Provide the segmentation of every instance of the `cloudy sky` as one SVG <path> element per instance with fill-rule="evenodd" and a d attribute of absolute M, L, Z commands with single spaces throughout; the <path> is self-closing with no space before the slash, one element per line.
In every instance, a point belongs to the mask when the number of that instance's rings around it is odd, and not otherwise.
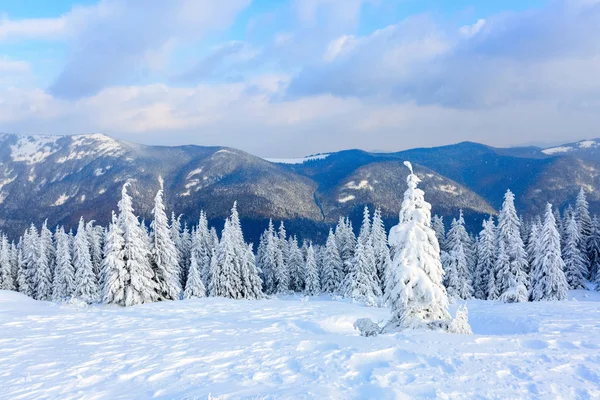
<path fill-rule="evenodd" d="M 600 136 L 600 0 L 99 0 L 1 0 L 0 5 L 0 132 L 31 134 L 67 134 L 100 132 L 140 143 L 222 145 L 234 146 L 261 156 L 279 157 L 296 156 L 348 148 L 389 151 L 421 146 L 441 145 L 468 140 L 499 146 L 522 144 L 550 144 Z"/>

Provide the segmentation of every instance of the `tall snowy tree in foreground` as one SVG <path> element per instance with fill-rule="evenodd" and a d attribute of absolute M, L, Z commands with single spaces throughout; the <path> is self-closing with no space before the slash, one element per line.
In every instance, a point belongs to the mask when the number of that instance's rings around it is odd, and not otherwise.
<path fill-rule="evenodd" d="M 63 228 L 61 227 L 56 230 L 55 236 L 56 248 L 56 263 L 53 284 L 53 290 L 52 299 L 55 301 L 60 301 L 71 297 L 75 291 L 75 270 L 72 262 L 69 236 L 65 233 Z"/>
<path fill-rule="evenodd" d="M 529 296 L 527 291 L 528 281 L 526 272 L 528 268 L 527 254 L 521 236 L 520 221 L 517 215 L 514 203 L 514 194 L 508 189 L 498 218 L 497 236 L 499 241 L 503 244 L 505 253 L 508 258 L 508 263 L 499 264 L 496 268 L 497 278 L 496 285 L 500 294 L 499 299 L 505 302 L 526 302 Z M 498 256 L 498 264 L 501 257 Z"/>
<path fill-rule="evenodd" d="M 158 285 L 158 294 L 160 299 L 169 300 L 179 300 L 182 291 L 178 277 L 178 259 L 177 250 L 174 243 L 171 238 L 169 230 L 168 221 L 163 201 L 163 191 L 159 190 L 156 195 L 154 208 L 152 211 L 154 218 L 151 224 L 151 243 L 152 241 L 151 255 L 153 268 L 155 272 L 155 279 Z"/>
<path fill-rule="evenodd" d="M 307 251 L 307 256 L 306 260 L 305 273 L 306 277 L 305 282 L 305 294 L 313 296 L 320 294 L 320 285 L 315 254 L 312 244 L 310 244 Z"/>
<path fill-rule="evenodd" d="M 582 254 L 580 245 L 582 238 L 581 238 L 578 225 L 573 215 L 565 224 L 565 237 L 563 251 L 563 259 L 565 263 L 565 267 L 564 271 L 570 289 L 581 289 L 585 288 L 585 278 L 588 272 L 587 261 Z"/>
<path fill-rule="evenodd" d="M 539 258 L 536 264 L 532 266 L 531 273 L 531 299 L 534 301 L 547 300 L 563 300 L 567 298 L 568 292 L 568 285 L 563 271 L 565 266 L 561 256 L 560 240 L 560 236 L 557 230 L 551 204 L 547 203 L 543 227 L 537 243 L 539 247 L 538 254 Z"/>
<path fill-rule="evenodd" d="M 498 295 L 495 286 L 496 241 L 495 226 L 493 218 L 490 216 L 489 220 L 484 220 L 482 224 L 483 228 L 479 235 L 479 239 L 477 247 L 477 260 L 474 285 L 474 297 L 484 300 L 488 299 L 492 300 L 496 299 Z"/>
<path fill-rule="evenodd" d="M 126 282 L 125 295 L 125 305 L 128 306 L 152 302 L 158 300 L 158 286 L 154 280 L 154 273 L 150 261 L 150 250 L 148 246 L 148 239 L 144 227 L 142 227 L 137 217 L 135 216 L 131 198 L 127 192 L 127 188 L 131 185 L 128 182 L 123 185 L 121 199 L 118 204 L 119 213 L 118 222 L 119 228 L 123 236 L 123 258 L 125 265 L 125 269 L 130 281 Z"/>
<path fill-rule="evenodd" d="M 0 239 L 0 290 L 14 290 L 15 288 L 12 272 L 11 261 L 11 250 L 10 245 L 5 235 L 2 235 Z"/>
<path fill-rule="evenodd" d="M 390 230 L 389 241 L 390 246 L 394 247 L 392 264 L 386 275 L 386 286 L 385 297 L 387 304 L 392 308 L 392 318 L 384 330 L 389 331 L 399 328 L 415 328 L 425 326 L 434 326 L 450 319 L 447 294 L 442 282 L 444 273 L 441 265 L 439 245 L 435 233 L 430 227 L 431 215 L 431 205 L 424 200 L 424 192 L 416 187 L 421 180 L 414 174 L 410 163 L 404 162 L 410 170 L 407 180 L 408 187 L 405 193 L 400 213 L 400 222 Z"/>
<path fill-rule="evenodd" d="M 73 263 L 75 270 L 75 288 L 74 297 L 79 299 L 88 303 L 93 303 L 99 301 L 100 296 L 97 278 L 94 272 L 90 253 L 89 244 L 85 228 L 84 218 L 80 218 L 79 225 L 75 237 L 73 253 Z"/>
<path fill-rule="evenodd" d="M 113 211 L 112 216 L 112 221 L 106 235 L 103 248 L 103 260 L 101 265 L 102 277 L 102 297 L 104 302 L 110 304 L 126 305 L 126 290 L 130 280 L 130 275 L 125 265 L 124 252 L 124 244 L 123 233 L 119 225 L 117 217 Z"/>
<path fill-rule="evenodd" d="M 337 292 L 340 286 L 343 273 L 343 269 L 342 260 L 341 260 L 333 231 L 330 229 L 328 237 L 326 242 L 324 255 L 323 258 L 323 263 L 321 281 L 321 288 L 324 293 L 333 293 Z"/>

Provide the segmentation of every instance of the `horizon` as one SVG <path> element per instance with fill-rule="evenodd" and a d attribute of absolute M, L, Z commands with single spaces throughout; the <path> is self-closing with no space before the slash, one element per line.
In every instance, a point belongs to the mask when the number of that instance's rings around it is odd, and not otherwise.
<path fill-rule="evenodd" d="M 536 145 L 544 147 L 598 136 L 600 83 L 596 73 L 600 56 L 596 30 L 600 23 L 600 0 L 455 1 L 331 0 L 225 0 L 215 7 L 213 3 L 184 0 L 171 1 L 61 0 L 44 4 L 31 0 L 6 0 L 0 7 L 0 88 L 0 130 L 25 135 L 100 132 L 119 139 L 150 145 L 178 145 L 191 144 L 234 147 L 262 157 L 290 157 L 355 148 L 386 152 L 471 141 L 497 147 Z"/>

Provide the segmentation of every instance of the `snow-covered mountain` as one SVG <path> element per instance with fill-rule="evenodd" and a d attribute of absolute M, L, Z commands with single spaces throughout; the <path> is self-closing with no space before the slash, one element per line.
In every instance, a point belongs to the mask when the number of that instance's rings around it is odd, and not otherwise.
<path fill-rule="evenodd" d="M 220 147 L 182 146 L 176 147 L 148 146 L 117 140 L 101 134 L 70 136 L 22 136 L 3 134 L 0 139 L 0 228 L 13 234 L 21 233 L 30 222 L 38 224 L 47 218 L 50 225 L 63 224 L 73 228 L 80 216 L 106 223 L 116 205 L 122 184 L 129 179 L 132 183 L 136 211 L 145 217 L 150 213 L 153 194 L 164 184 L 167 203 L 187 221 L 195 221 L 201 208 L 206 210 L 211 220 L 217 224 L 228 215 L 233 202 L 237 200 L 247 234 L 255 243 L 268 219 L 285 220 L 290 231 L 321 239 L 329 226 L 342 215 L 350 215 L 359 221 L 363 205 L 380 205 L 388 222 L 395 222 L 405 185 L 406 171 L 401 162 L 407 159 L 416 164 L 415 171 L 423 180 L 422 186 L 436 213 L 451 216 L 461 207 L 476 226 L 484 215 L 495 213 L 507 188 L 515 191 L 521 213 L 538 212 L 547 200 L 561 206 L 572 199 L 580 185 L 588 190 L 593 209 L 600 204 L 600 196 L 593 190 L 600 185 L 600 153 L 596 153 L 597 141 L 587 141 L 561 146 L 573 150 L 563 151 L 533 148 L 497 149 L 473 143 L 392 153 L 371 153 L 355 150 L 316 155 L 300 159 L 262 159 L 236 149 Z"/>

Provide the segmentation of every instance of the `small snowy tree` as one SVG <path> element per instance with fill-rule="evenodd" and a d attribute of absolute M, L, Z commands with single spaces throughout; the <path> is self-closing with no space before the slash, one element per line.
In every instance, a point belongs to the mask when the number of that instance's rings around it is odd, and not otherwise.
<path fill-rule="evenodd" d="M 37 263 L 39 258 L 39 250 L 38 241 L 39 239 L 38 232 L 35 225 L 31 224 L 30 228 L 24 232 L 22 243 L 22 261 L 20 264 L 18 280 L 19 288 L 20 292 L 32 298 L 36 298 L 36 292 L 35 271 L 37 267 Z"/>
<path fill-rule="evenodd" d="M 97 276 L 99 281 L 100 287 L 102 286 L 101 280 L 101 276 L 102 250 L 104 238 L 104 231 L 103 227 L 94 224 L 95 221 L 89 221 L 86 225 L 85 229 L 88 238 L 90 250 L 90 254 L 95 275 Z"/>
<path fill-rule="evenodd" d="M 38 249 L 36 253 L 37 258 L 34 263 L 33 279 L 35 287 L 35 299 L 40 300 L 51 300 L 52 294 L 52 273 L 51 262 L 49 259 L 49 255 L 54 253 L 53 250 L 49 250 L 48 247 L 53 247 L 52 240 L 52 235 L 44 222 L 40 235 L 37 239 L 37 245 Z"/>
<path fill-rule="evenodd" d="M 231 238 L 235 255 L 235 263 L 240 281 L 240 291 L 239 298 L 248 299 L 257 299 L 262 297 L 262 282 L 260 278 L 258 270 L 255 263 L 255 258 L 253 254 L 251 245 L 246 244 L 244 238 L 236 202 L 235 201 L 231 211 L 230 221 L 231 229 Z"/>
<path fill-rule="evenodd" d="M 565 237 L 563 251 L 563 259 L 565 263 L 565 276 L 569 285 L 570 289 L 581 289 L 585 288 L 585 277 L 588 272 L 588 268 L 586 264 L 586 260 L 582 254 L 580 244 L 582 239 L 580 235 L 578 224 L 574 217 L 572 217 L 566 222 L 565 231 Z"/>
<path fill-rule="evenodd" d="M 561 257 L 560 236 L 556 228 L 554 216 L 552 212 L 552 205 L 547 203 L 543 227 L 538 242 L 539 249 L 538 254 L 540 258 L 531 271 L 532 279 L 531 299 L 534 301 L 547 300 L 563 300 L 567 298 L 568 292 L 568 284 L 563 271 L 565 266 L 564 262 Z"/>
<path fill-rule="evenodd" d="M 318 273 L 317 266 L 314 249 L 311 243 L 307 251 L 307 256 L 305 268 L 306 283 L 305 290 L 305 294 L 312 296 L 318 295 L 320 292 L 320 286 Z"/>
<path fill-rule="evenodd" d="M 154 218 L 151 224 L 151 234 L 152 244 L 151 253 L 152 263 L 155 274 L 155 279 L 158 286 L 158 294 L 160 299 L 167 300 L 179 300 L 182 291 L 178 277 L 178 257 L 177 250 L 169 232 L 168 220 L 162 198 L 164 192 L 160 190 L 156 193 L 154 209 L 152 211 Z"/>
<path fill-rule="evenodd" d="M 305 264 L 302 252 L 298 245 L 297 237 L 293 236 L 288 241 L 288 258 L 287 263 L 290 279 L 290 289 L 295 292 L 301 292 L 304 290 L 305 282 Z"/>
<path fill-rule="evenodd" d="M 482 224 L 483 228 L 479 235 L 479 239 L 477 249 L 477 261 L 474 286 L 475 291 L 474 296 L 479 299 L 485 300 L 488 299 L 492 300 L 497 298 L 497 293 L 495 289 L 496 238 L 494 220 L 491 216 L 488 221 L 484 220 Z"/>
<path fill-rule="evenodd" d="M 505 302 L 526 302 L 529 296 L 527 291 L 528 283 L 527 275 L 528 265 L 527 256 L 521 236 L 520 221 L 517 215 L 514 203 L 514 194 L 508 189 L 498 218 L 497 237 L 499 242 L 498 247 L 500 252 L 500 242 L 502 243 L 505 253 L 509 260 L 508 264 L 497 265 L 496 269 L 497 277 L 496 285 L 500 295 L 500 299 Z M 500 263 L 500 255 L 498 255 L 497 262 Z"/>
<path fill-rule="evenodd" d="M 70 298 L 74 293 L 76 288 L 75 281 L 75 270 L 72 262 L 69 236 L 67 235 L 62 227 L 58 227 L 55 233 L 56 251 L 56 264 L 53 285 L 52 299 L 55 301 L 61 301 Z"/>
<path fill-rule="evenodd" d="M 128 306 L 152 302 L 158 300 L 158 286 L 154 279 L 154 273 L 150 261 L 150 252 L 148 238 L 144 228 L 140 223 L 134 212 L 132 204 L 132 199 L 126 191 L 130 184 L 128 182 L 123 185 L 121 199 L 118 204 L 119 211 L 118 222 L 119 228 L 122 233 L 123 241 L 123 259 L 125 266 L 126 273 L 129 279 L 126 283 L 125 294 L 125 305 Z"/>
<path fill-rule="evenodd" d="M 321 280 L 321 285 L 323 293 L 335 293 L 341 284 L 341 280 L 343 273 L 343 269 L 342 260 L 341 260 L 333 231 L 330 229 L 328 238 L 326 243 L 323 261 L 323 266 Z"/>
<path fill-rule="evenodd" d="M 445 228 L 442 216 L 434 215 L 432 219 L 432 228 L 434 231 L 438 240 L 441 252 L 447 251 L 445 244 L 446 240 L 446 235 Z"/>
<path fill-rule="evenodd" d="M 178 267 L 177 272 L 177 276 L 181 285 L 183 286 L 185 282 L 183 281 L 182 272 L 184 268 L 182 264 L 184 257 L 184 251 L 182 248 L 181 215 L 177 216 L 172 211 L 171 216 L 169 230 L 170 237 L 174 244 L 177 251 L 177 263 Z"/>
<path fill-rule="evenodd" d="M 186 299 L 197 298 L 201 298 L 206 297 L 206 289 L 202 280 L 200 271 L 200 267 L 197 262 L 195 252 L 191 253 L 190 265 L 188 274 L 188 278 L 185 286 L 184 297 Z"/>
<path fill-rule="evenodd" d="M 2 235 L 0 239 L 0 290 L 14 290 L 15 286 L 13 280 L 12 270 L 11 265 L 11 253 L 10 245 L 5 235 Z"/>
<path fill-rule="evenodd" d="M 591 280 L 595 282 L 600 282 L 600 222 L 596 216 L 594 216 L 593 221 L 593 228 L 591 236 L 588 240 L 587 247 L 587 251 L 589 255 L 590 268 L 591 274 Z M 597 287 L 598 291 L 600 289 Z"/>
<path fill-rule="evenodd" d="M 348 218 L 340 218 L 335 233 L 336 242 L 338 247 L 339 254 L 342 261 L 343 271 L 343 276 L 340 278 L 342 283 L 349 271 L 354 258 L 354 253 L 356 246 L 356 238 L 354 234 L 351 222 Z"/>
<path fill-rule="evenodd" d="M 578 224 L 580 232 L 582 239 L 581 249 L 584 254 L 586 254 L 585 244 L 592 233 L 593 226 L 592 223 L 592 219 L 589 210 L 589 205 L 586 198 L 585 192 L 583 188 L 581 188 L 577 196 L 575 206 L 575 218 Z"/>
<path fill-rule="evenodd" d="M 83 218 L 80 218 L 79 225 L 75 236 L 73 264 L 75 269 L 75 288 L 74 297 L 79 299 L 88 303 L 93 303 L 99 301 L 100 297 L 97 278 L 94 272 L 89 247 L 89 243 L 85 229 L 85 224 Z"/>
<path fill-rule="evenodd" d="M 380 207 L 375 209 L 371 231 L 372 244 L 375 260 L 375 266 L 377 273 L 377 279 L 380 285 L 381 291 L 383 293 L 385 286 L 385 272 L 391 264 L 391 258 L 387 240 L 387 235 L 382 218 Z"/>
<path fill-rule="evenodd" d="M 124 258 L 124 244 L 123 233 L 120 228 L 116 214 L 112 212 L 112 221 L 107 232 L 103 248 L 103 258 L 101 266 L 102 282 L 102 298 L 104 303 L 125 306 L 126 294 L 126 288 L 130 279 L 129 274 L 126 268 Z"/>
<path fill-rule="evenodd" d="M 235 246 L 232 236 L 231 229 L 231 221 L 226 219 L 220 242 L 212 259 L 211 272 L 212 277 L 209 288 L 210 295 L 214 297 L 223 297 L 236 299 L 241 297 L 241 278 L 239 275 L 239 269 L 237 265 Z"/>
<path fill-rule="evenodd" d="M 416 187 L 421 180 L 414 174 L 410 163 L 404 162 L 410 170 L 407 180 L 408 187 L 405 193 L 400 213 L 399 223 L 390 230 L 389 241 L 390 246 L 394 247 L 392 264 L 386 275 L 386 286 L 385 297 L 387 304 L 392 308 L 392 319 L 383 330 L 392 331 L 398 328 L 412 328 L 447 323 L 450 318 L 448 311 L 448 300 L 445 288 L 442 283 L 444 273 L 440 260 L 440 250 L 435 232 L 430 228 L 431 214 L 431 205 L 424 200 L 424 192 Z"/>
<path fill-rule="evenodd" d="M 468 243 L 468 235 L 464 227 L 464 221 L 461 210 L 460 216 L 458 220 L 454 219 L 450 231 L 448 232 L 447 245 L 447 252 L 442 260 L 445 273 L 445 277 L 444 282 L 447 289 L 448 296 L 455 299 L 467 299 L 471 298 L 473 292 L 467 254 L 465 247 Z"/>

